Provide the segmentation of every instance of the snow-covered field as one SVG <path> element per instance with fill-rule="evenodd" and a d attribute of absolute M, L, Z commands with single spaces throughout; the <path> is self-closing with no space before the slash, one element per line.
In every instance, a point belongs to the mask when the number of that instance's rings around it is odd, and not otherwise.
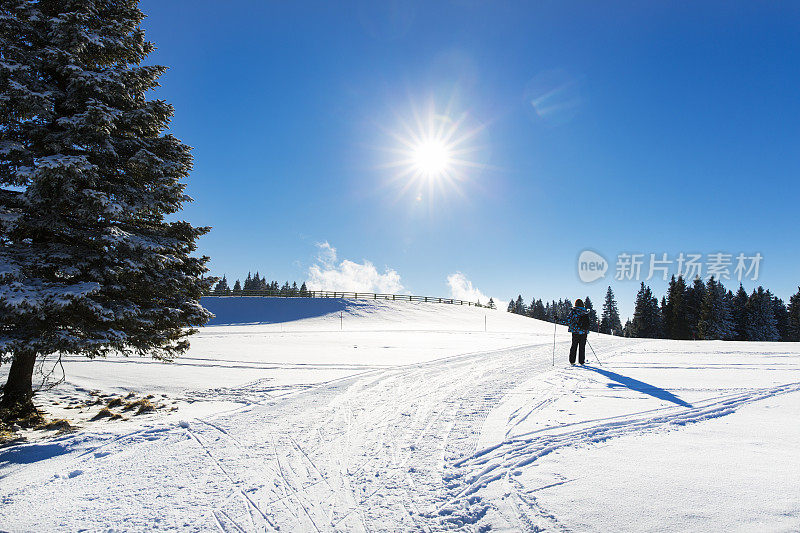
<path fill-rule="evenodd" d="M 498 311 L 447 305 L 403 302 L 242 298 L 203 300 L 219 317 L 194 338 L 191 351 L 171 365 L 143 359 L 65 360 L 66 383 L 39 395 L 38 402 L 52 412 L 88 419 L 97 407 L 63 410 L 65 404 L 78 404 L 90 392 L 152 394 L 175 409 L 119 420 L 86 421 L 78 431 L 0 449 L 0 530 L 44 531 L 169 529 L 239 531 L 415 530 L 728 531 L 798 531 L 800 527 L 800 352 L 799 344 L 654 341 L 592 335 L 589 339 L 603 366 L 589 353 L 589 366 L 572 368 L 565 362 L 569 335 L 559 326 L 556 341 L 556 365 L 552 367 L 553 325 Z"/>

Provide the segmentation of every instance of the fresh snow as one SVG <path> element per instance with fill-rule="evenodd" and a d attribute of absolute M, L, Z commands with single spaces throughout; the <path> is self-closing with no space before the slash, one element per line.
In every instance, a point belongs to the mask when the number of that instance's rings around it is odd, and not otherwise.
<path fill-rule="evenodd" d="M 85 422 L 77 432 L 0 448 L 0 530 L 219 530 L 223 531 L 462 530 L 684 531 L 689 530 L 793 531 L 800 529 L 800 346 L 795 343 L 692 342 L 627 339 L 591 334 L 590 341 L 602 365 L 588 348 L 587 367 L 569 367 L 565 360 L 570 336 L 563 327 L 556 328 L 556 366 L 552 360 L 554 325 L 499 311 L 444 304 L 334 299 L 204 298 L 203 303 L 218 316 L 192 339 L 191 351 L 170 365 L 143 358 L 64 358 L 66 382 L 36 396 L 43 408 L 63 415 L 53 403 L 75 402 L 93 389 L 108 393 L 151 393 L 179 409 L 125 420 Z"/>

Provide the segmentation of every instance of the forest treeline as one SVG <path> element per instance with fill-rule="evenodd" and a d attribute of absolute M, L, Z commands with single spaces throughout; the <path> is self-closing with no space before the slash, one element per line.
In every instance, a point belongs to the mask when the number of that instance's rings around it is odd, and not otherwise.
<path fill-rule="evenodd" d="M 308 290 L 305 282 L 302 282 L 299 288 L 296 282 L 290 283 L 287 281 L 281 285 L 276 281 L 268 281 L 256 271 L 254 275 L 248 272 L 248 275 L 243 285 L 237 278 L 232 289 L 229 285 L 226 275 L 218 280 L 211 291 L 211 295 L 218 296 L 231 296 L 247 294 L 251 291 L 268 292 L 270 296 L 295 297 L 308 297 L 312 295 L 312 291 Z M 483 304 L 479 301 L 474 306 L 496 309 L 493 298 L 489 298 L 488 303 Z"/>
<path fill-rule="evenodd" d="M 281 285 L 278 281 L 268 281 L 256 271 L 253 276 L 249 271 L 243 285 L 238 278 L 231 289 L 225 275 L 217 281 L 212 291 L 213 295 L 223 296 L 232 295 L 239 295 L 246 291 L 259 291 L 263 292 L 267 291 L 271 294 L 277 296 L 298 296 L 302 297 L 311 295 L 304 281 L 299 287 L 295 281 L 291 284 L 287 281 Z"/>
<path fill-rule="evenodd" d="M 760 286 L 748 294 L 741 284 L 736 292 L 726 290 L 722 283 L 711 277 L 704 283 L 698 276 L 690 285 L 681 277 L 670 279 L 666 295 L 659 301 L 649 286 L 642 283 L 636 297 L 634 316 L 623 326 L 620 321 L 618 307 L 613 290 L 608 287 L 599 318 L 589 297 L 584 299 L 584 304 L 589 312 L 591 331 L 630 337 L 694 340 L 800 341 L 800 290 L 790 297 L 788 304 L 768 290 Z M 573 303 L 568 299 L 545 303 L 535 298 L 526 306 L 521 296 L 509 302 L 508 311 L 542 320 L 564 324 Z"/>

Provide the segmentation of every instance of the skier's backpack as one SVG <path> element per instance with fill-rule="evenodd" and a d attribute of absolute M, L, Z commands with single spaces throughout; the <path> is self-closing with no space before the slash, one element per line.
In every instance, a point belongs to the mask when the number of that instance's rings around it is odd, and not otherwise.
<path fill-rule="evenodd" d="M 585 313 L 580 315 L 577 321 L 578 330 L 579 329 L 583 331 L 588 332 L 589 328 L 589 318 L 588 313 Z"/>

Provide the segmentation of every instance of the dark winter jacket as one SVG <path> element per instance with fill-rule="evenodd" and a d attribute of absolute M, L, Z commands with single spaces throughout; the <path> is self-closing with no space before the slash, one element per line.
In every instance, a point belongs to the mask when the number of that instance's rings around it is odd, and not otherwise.
<path fill-rule="evenodd" d="M 572 307 L 567 318 L 568 331 L 578 334 L 587 334 L 589 330 L 589 315 L 587 310 L 583 307 Z"/>

